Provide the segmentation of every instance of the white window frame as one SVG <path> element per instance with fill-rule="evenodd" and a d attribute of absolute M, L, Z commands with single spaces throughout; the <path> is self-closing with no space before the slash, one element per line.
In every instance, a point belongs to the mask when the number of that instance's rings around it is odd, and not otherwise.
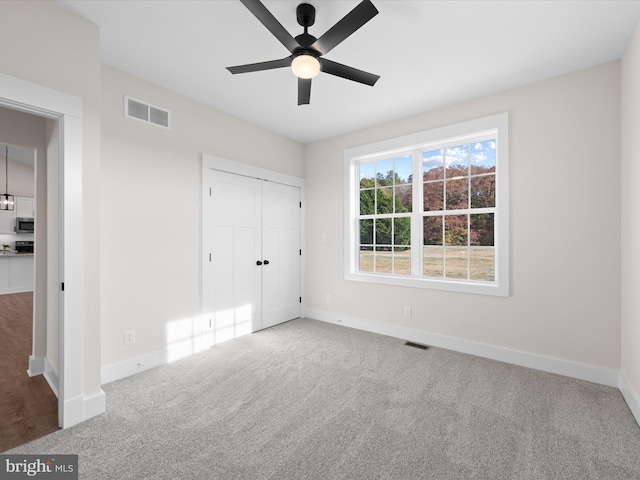
<path fill-rule="evenodd" d="M 345 149 L 344 155 L 345 175 L 345 280 L 468 293 L 509 297 L 509 174 L 508 113 L 502 113 L 452 125 Z M 360 162 L 412 153 L 416 155 L 432 146 L 450 142 L 462 144 L 482 135 L 492 135 L 496 140 L 496 210 L 494 222 L 496 262 L 495 282 L 486 282 L 445 278 L 422 277 L 422 253 L 412 253 L 412 276 L 364 272 L 358 271 L 359 251 L 359 189 L 358 166 Z M 422 160 L 420 155 L 420 160 L 413 163 L 414 192 L 413 197 L 411 234 L 412 252 L 422 251 Z"/>

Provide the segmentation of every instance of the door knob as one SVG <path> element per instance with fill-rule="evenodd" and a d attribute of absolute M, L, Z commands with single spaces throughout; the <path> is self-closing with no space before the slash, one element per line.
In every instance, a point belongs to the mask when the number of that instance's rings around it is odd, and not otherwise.
<path fill-rule="evenodd" d="M 262 261 L 258 260 L 256 263 L 256 265 L 260 266 L 264 263 Z"/>
<path fill-rule="evenodd" d="M 270 262 L 268 260 L 264 260 L 264 265 L 268 265 Z"/>

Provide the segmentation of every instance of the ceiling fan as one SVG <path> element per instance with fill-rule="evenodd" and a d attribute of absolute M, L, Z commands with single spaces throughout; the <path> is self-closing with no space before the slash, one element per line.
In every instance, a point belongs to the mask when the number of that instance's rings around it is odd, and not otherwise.
<path fill-rule="evenodd" d="M 379 13 L 370 0 L 364 0 L 319 38 L 308 33 L 308 28 L 315 23 L 315 8 L 307 3 L 299 4 L 296 10 L 297 21 L 304 28 L 304 32 L 294 38 L 259 0 L 240 0 L 247 8 L 292 54 L 282 59 L 236 66 L 226 68 L 233 74 L 252 72 L 287 67 L 291 67 L 298 80 L 298 105 L 310 104 L 311 81 L 320 71 L 367 85 L 373 86 L 380 77 L 370 73 L 323 58 L 322 57 Z"/>

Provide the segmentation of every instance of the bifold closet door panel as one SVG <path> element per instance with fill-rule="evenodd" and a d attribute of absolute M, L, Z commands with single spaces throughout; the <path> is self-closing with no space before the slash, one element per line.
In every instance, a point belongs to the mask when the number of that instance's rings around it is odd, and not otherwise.
<path fill-rule="evenodd" d="M 219 343 L 261 329 L 261 270 L 256 265 L 256 261 L 262 257 L 261 242 L 262 201 L 261 196 L 262 182 L 256 179 L 215 171 L 212 175 L 212 199 L 213 205 L 211 217 L 205 224 L 211 227 L 210 237 L 211 245 L 211 286 L 210 299 L 203 302 L 213 309 L 213 317 L 214 343 Z"/>
<path fill-rule="evenodd" d="M 265 263 L 262 267 L 262 327 L 266 328 L 300 316 L 300 208 L 300 188 L 271 182 L 263 182 L 262 197 L 262 250 Z"/>

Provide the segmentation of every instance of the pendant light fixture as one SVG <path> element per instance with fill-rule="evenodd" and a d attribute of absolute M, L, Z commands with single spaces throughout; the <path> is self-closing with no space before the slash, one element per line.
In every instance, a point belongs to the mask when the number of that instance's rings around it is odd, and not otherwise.
<path fill-rule="evenodd" d="M 0 196 L 0 210 L 14 210 L 15 201 L 14 196 L 8 193 L 8 161 L 9 163 L 8 154 L 8 146 L 5 146 L 5 193 Z"/>

